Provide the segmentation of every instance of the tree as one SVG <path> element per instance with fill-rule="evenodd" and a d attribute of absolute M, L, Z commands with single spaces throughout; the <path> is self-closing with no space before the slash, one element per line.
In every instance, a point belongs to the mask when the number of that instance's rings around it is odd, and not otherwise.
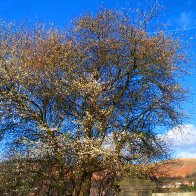
<path fill-rule="evenodd" d="M 74 21 L 73 28 L 68 32 L 53 28 L 47 29 L 41 24 L 33 28 L 27 28 L 23 26 L 19 28 L 2 27 L 0 39 L 0 99 L 1 125 L 2 133 L 13 134 L 14 139 L 12 145 L 13 149 L 12 160 L 18 160 L 19 165 L 24 159 L 29 167 L 29 161 L 33 159 L 31 172 L 39 181 L 40 189 L 44 188 L 46 195 L 61 195 L 69 193 L 79 195 L 82 191 L 84 195 L 90 195 L 91 183 L 96 173 L 105 172 L 113 172 L 116 177 L 128 170 L 130 176 L 147 175 L 145 164 L 150 163 L 165 156 L 165 146 L 158 136 L 156 131 L 157 127 L 171 127 L 179 123 L 182 117 L 178 105 L 184 98 L 184 91 L 176 78 L 181 72 L 181 63 L 184 57 L 180 52 L 180 46 L 178 41 L 160 31 L 152 34 L 147 31 L 151 19 L 157 14 L 153 6 L 149 13 L 143 12 L 143 16 L 134 20 L 129 14 L 110 10 L 102 10 L 95 15 L 88 14 Z M 38 190 L 38 184 L 29 183 L 31 190 Z M 70 183 L 71 191 L 66 187 Z M 137 163 L 142 163 L 141 169 Z"/>

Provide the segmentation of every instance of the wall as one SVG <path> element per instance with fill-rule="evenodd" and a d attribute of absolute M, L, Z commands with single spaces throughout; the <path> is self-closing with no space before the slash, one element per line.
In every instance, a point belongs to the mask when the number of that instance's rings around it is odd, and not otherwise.
<path fill-rule="evenodd" d="M 152 196 L 196 196 L 196 192 L 185 192 L 183 193 L 153 193 Z"/>

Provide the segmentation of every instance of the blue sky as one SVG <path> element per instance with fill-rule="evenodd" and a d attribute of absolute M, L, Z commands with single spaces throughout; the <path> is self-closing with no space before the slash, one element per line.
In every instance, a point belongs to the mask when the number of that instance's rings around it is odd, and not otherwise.
<path fill-rule="evenodd" d="M 54 22 L 59 27 L 64 27 L 70 24 L 72 19 L 77 17 L 88 11 L 95 13 L 101 7 L 120 9 L 118 8 L 125 8 L 131 5 L 135 6 L 140 1 L 116 0 L 45 0 L 0 0 L 0 17 L 5 21 L 19 21 L 29 19 L 27 20 L 33 21 L 37 20 L 48 24 Z M 180 34 L 185 34 L 184 42 L 192 37 L 192 42 L 188 52 L 191 57 L 192 55 L 192 66 L 196 61 L 196 4 L 195 0 L 163 0 L 159 2 L 165 8 L 159 17 L 159 21 L 168 23 L 167 31 L 176 31 Z M 186 104 L 183 105 L 184 109 L 189 113 L 189 119 L 186 120 L 181 128 L 188 137 L 182 137 L 178 130 L 174 128 L 169 133 L 169 138 L 176 141 L 175 146 L 177 156 L 188 157 L 196 157 L 196 68 L 192 67 L 192 76 L 188 78 L 184 78 L 187 87 L 190 89 L 191 93 L 190 97 Z M 147 6 L 149 1 L 150 0 L 142 0 L 142 6 Z"/>

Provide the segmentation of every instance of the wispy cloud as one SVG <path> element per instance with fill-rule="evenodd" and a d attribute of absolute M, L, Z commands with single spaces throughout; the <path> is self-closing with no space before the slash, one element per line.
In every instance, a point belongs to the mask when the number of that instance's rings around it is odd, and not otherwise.
<path fill-rule="evenodd" d="M 181 13 L 178 19 L 177 18 L 177 23 L 179 26 L 183 28 L 192 27 L 195 25 L 196 25 L 196 19 L 195 14 L 191 11 L 185 11 L 181 12 Z"/>

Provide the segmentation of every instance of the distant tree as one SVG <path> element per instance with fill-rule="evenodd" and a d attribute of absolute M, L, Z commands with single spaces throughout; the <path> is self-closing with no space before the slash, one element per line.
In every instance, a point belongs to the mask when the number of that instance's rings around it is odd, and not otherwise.
<path fill-rule="evenodd" d="M 71 31 L 62 31 L 52 27 L 48 29 L 42 25 L 38 25 L 34 28 L 20 27 L 1 27 L 0 36 L 0 104 L 1 122 L 0 127 L 3 133 L 10 137 L 12 150 L 10 160 L 17 161 L 19 165 L 25 160 L 26 167 L 30 167 L 28 176 L 24 175 L 26 169 L 22 169 L 17 175 L 23 175 L 19 183 L 14 184 L 17 190 L 25 185 L 20 183 L 27 178 L 26 185 L 35 191 L 42 190 L 47 195 L 63 195 L 68 194 L 79 195 L 82 191 L 84 195 L 90 195 L 91 183 L 95 174 L 105 171 L 117 177 L 121 174 L 127 172 L 131 176 L 146 176 L 150 171 L 145 164 L 150 163 L 164 157 L 166 147 L 157 134 L 156 127 L 171 127 L 178 124 L 182 117 L 179 104 L 184 98 L 184 92 L 177 78 L 182 70 L 181 64 L 184 57 L 181 53 L 179 41 L 159 31 L 152 33 L 148 33 L 148 26 L 152 18 L 158 14 L 153 6 L 149 12 L 143 12 L 134 19 L 128 14 L 122 12 L 110 10 L 102 10 L 95 15 L 87 14 L 75 21 Z M 19 166 L 13 166 L 15 172 Z M 36 176 L 36 180 L 32 181 L 32 176 Z M 16 177 L 15 173 L 11 173 L 12 177 Z M 141 163 L 140 167 L 135 163 Z M 71 183 L 68 189 L 67 183 Z"/>

